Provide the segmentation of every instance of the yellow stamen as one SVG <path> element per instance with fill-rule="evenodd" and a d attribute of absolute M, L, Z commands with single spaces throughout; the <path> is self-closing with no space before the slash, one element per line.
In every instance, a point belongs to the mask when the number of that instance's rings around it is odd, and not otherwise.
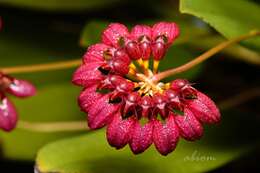
<path fill-rule="evenodd" d="M 129 68 L 129 72 L 128 73 L 129 75 L 133 75 L 133 77 L 136 73 L 136 70 L 132 68 Z"/>
<path fill-rule="evenodd" d="M 138 59 L 137 61 L 138 65 L 141 65 L 139 66 L 143 67 L 143 60 L 142 59 Z"/>
<path fill-rule="evenodd" d="M 128 66 L 131 68 L 136 71 L 137 68 L 136 68 L 135 64 L 132 63 Z"/>
<path fill-rule="evenodd" d="M 166 83 L 164 86 L 165 89 L 169 89 L 170 87 L 170 83 Z"/>
<path fill-rule="evenodd" d="M 149 67 L 149 60 L 143 60 L 143 65 L 145 69 L 148 69 Z"/>
<path fill-rule="evenodd" d="M 153 72 L 156 73 L 157 73 L 160 61 L 154 60 L 153 63 Z"/>

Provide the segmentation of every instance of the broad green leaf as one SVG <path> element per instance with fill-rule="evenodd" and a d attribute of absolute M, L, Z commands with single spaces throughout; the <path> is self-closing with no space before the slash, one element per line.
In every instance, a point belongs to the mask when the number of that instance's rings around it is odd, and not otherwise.
<path fill-rule="evenodd" d="M 25 8 L 29 8 L 42 10 L 55 11 L 74 11 L 91 9 L 100 7 L 104 7 L 118 2 L 120 0 L 108 0 L 110 1 L 102 0 L 72 0 L 74 1 L 68 0 L 39 0 L 35 1 L 31 0 L 1 0 L 0 3 L 1 4 L 8 5 L 16 7 Z"/>
<path fill-rule="evenodd" d="M 43 173 L 48 172 L 77 173 L 114 172 L 112 173 L 125 172 L 151 172 L 155 173 L 159 172 L 172 173 L 192 173 L 205 172 L 211 170 L 227 163 L 248 151 L 256 144 L 255 141 L 259 135 L 249 138 L 243 133 L 247 133 L 259 126 L 255 123 L 245 124 L 245 131 L 241 133 L 237 133 L 240 127 L 239 123 L 245 115 L 239 117 L 237 113 L 233 114 L 228 113 L 223 115 L 223 123 L 219 126 L 212 126 L 209 128 L 205 128 L 205 135 L 200 141 L 192 142 L 187 142 L 181 140 L 175 151 L 165 157 L 158 154 L 152 145 L 147 151 L 139 155 L 133 155 L 128 146 L 121 150 L 116 150 L 110 147 L 106 140 L 105 133 L 103 130 L 85 135 L 57 141 L 49 144 L 42 148 L 38 153 L 36 161 L 36 167 L 38 171 Z M 246 120 L 245 123 L 252 122 Z M 249 136 L 254 136 L 253 134 Z"/>
<path fill-rule="evenodd" d="M 45 122 L 61 121 L 85 119 L 85 115 L 81 113 L 77 105 L 77 97 L 81 88 L 73 86 L 71 82 L 71 77 L 75 68 L 72 69 L 46 72 L 23 74 L 16 74 L 14 76 L 19 78 L 29 80 L 36 85 L 38 91 L 36 96 L 24 99 L 19 99 L 9 96 L 14 103 L 18 110 L 20 119 L 28 121 Z M 7 66 L 24 65 L 60 61 L 80 57 L 81 49 L 77 47 L 77 37 L 69 34 L 58 33 L 34 28 L 33 32 L 29 27 L 25 28 L 26 24 L 15 27 L 6 20 L 4 31 L 0 33 L 0 66 L 3 67 Z M 38 149 L 42 146 L 50 141 L 75 134 L 76 133 L 38 133 L 17 129 L 9 133 L 1 131 L 0 133 L 1 147 L 1 152 L 5 157 L 13 159 L 28 159 L 33 160 Z M 13 28 L 19 28 L 17 30 Z"/>
<path fill-rule="evenodd" d="M 249 32 L 252 30 L 260 29 L 260 22 L 259 18 L 260 14 L 260 9 L 259 5 L 250 1 L 246 0 L 215 0 L 180 0 L 180 11 L 183 13 L 187 13 L 198 17 L 202 19 L 213 27 L 219 32 L 223 35 L 228 38 L 232 38 Z M 260 49 L 260 37 L 243 42 L 251 47 Z"/>

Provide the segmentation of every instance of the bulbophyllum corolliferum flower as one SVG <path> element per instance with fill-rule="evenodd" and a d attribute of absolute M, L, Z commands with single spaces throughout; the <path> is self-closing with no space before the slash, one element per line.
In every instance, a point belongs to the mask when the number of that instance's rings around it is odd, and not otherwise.
<path fill-rule="evenodd" d="M 73 78 L 73 83 L 84 87 L 79 97 L 78 101 L 82 111 L 86 112 L 88 124 L 91 129 L 97 129 L 107 126 L 107 139 L 110 145 L 118 149 L 123 148 L 127 143 L 135 154 L 142 153 L 153 143 L 158 151 L 163 155 L 166 155 L 174 150 L 180 137 L 190 141 L 200 139 L 203 134 L 203 130 L 202 123 L 214 124 L 220 122 L 220 114 L 218 109 L 214 103 L 209 97 L 197 90 L 185 79 L 177 79 L 171 82 L 165 83 L 154 80 L 159 62 L 164 56 L 168 49 L 179 34 L 178 26 L 174 23 L 164 22 L 159 22 L 152 26 L 141 25 L 137 25 L 132 28 L 130 33 L 124 25 L 117 23 L 112 23 L 103 31 L 102 38 L 102 42 L 89 47 L 83 58 L 83 63 L 75 72 Z M 153 58 L 153 71 L 149 69 L 149 60 Z"/>
<path fill-rule="evenodd" d="M 6 97 L 6 93 L 8 93 L 17 97 L 22 98 L 28 97 L 34 95 L 36 91 L 35 87 L 30 83 L 27 81 L 23 80 L 19 80 L 4 74 L 0 72 L 0 128 L 6 131 L 10 131 L 15 128 L 17 120 L 17 113 L 15 107 L 11 101 Z"/>

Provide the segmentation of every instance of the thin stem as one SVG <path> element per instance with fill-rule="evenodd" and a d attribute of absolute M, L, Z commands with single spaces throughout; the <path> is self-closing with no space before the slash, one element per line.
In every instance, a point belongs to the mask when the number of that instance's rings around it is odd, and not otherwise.
<path fill-rule="evenodd" d="M 79 121 L 61 122 L 44 122 L 46 123 L 40 122 L 30 122 L 22 120 L 19 120 L 17 126 L 17 128 L 23 129 L 29 131 L 47 133 L 55 132 L 74 131 L 87 131 L 88 129 L 86 121 Z"/>
<path fill-rule="evenodd" d="M 0 71 L 7 74 L 21 73 L 25 73 L 36 72 L 42 71 L 57 70 L 70 68 L 78 66 L 82 63 L 82 61 L 81 59 L 77 59 L 75 60 L 65 61 L 50 63 L 41 64 L 31 65 L 22 66 L 10 67 L 0 68 Z"/>
<path fill-rule="evenodd" d="M 247 34 L 243 35 L 242 35 L 238 37 L 221 43 L 207 51 L 201 55 L 197 57 L 193 60 L 183 65 L 176 68 L 167 70 L 158 74 L 153 77 L 153 81 L 156 82 L 157 82 L 167 77 L 186 71 L 195 66 L 199 64 L 217 53 L 229 46 L 235 43 L 237 43 L 241 41 L 255 36 L 260 35 L 260 31 L 253 31 Z"/>

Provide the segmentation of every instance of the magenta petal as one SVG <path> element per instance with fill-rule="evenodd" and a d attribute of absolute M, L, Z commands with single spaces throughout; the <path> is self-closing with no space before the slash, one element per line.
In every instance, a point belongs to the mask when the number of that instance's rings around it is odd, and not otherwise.
<path fill-rule="evenodd" d="M 122 119 L 122 117 L 120 111 L 118 111 L 114 116 L 113 120 L 112 121 L 108 126 L 107 131 L 107 139 L 109 144 L 117 149 L 123 148 L 130 140 L 131 136 L 131 130 L 133 127 L 134 123 L 134 119 L 132 118 Z"/>
<path fill-rule="evenodd" d="M 87 118 L 88 120 L 88 126 L 92 129 L 97 129 L 102 127 L 106 125 L 112 121 L 113 116 L 118 109 L 119 109 L 119 105 L 117 105 L 109 103 L 109 97 L 111 97 L 107 94 L 97 100 L 89 109 Z"/>
<path fill-rule="evenodd" d="M 153 137 L 153 141 L 157 150 L 163 155 L 166 155 L 173 151 L 175 149 L 179 139 L 179 131 L 177 126 L 175 123 L 173 115 L 169 115 L 165 121 L 166 121 L 165 124 L 162 124 L 159 120 L 155 120 L 154 125 Z"/>
<path fill-rule="evenodd" d="M 99 71 L 99 67 L 104 63 L 90 63 L 82 65 L 74 72 L 74 73 L 72 81 L 74 84 L 83 86 L 88 87 L 94 84 L 95 84 L 103 79 L 102 73 Z"/>
<path fill-rule="evenodd" d="M 135 120 L 135 122 L 133 126 L 132 133 L 131 132 L 132 136 L 131 139 L 129 143 L 130 147 L 133 152 L 133 153 L 138 154 L 143 152 L 151 145 L 153 140 L 152 141 L 153 127 L 153 121 L 149 121 L 148 123 L 143 126 L 142 127 L 138 120 Z"/>
<path fill-rule="evenodd" d="M 121 47 L 120 43 L 119 43 L 121 38 L 125 38 L 129 37 L 129 33 L 127 27 L 125 25 L 118 23 L 112 23 L 103 31 L 102 36 L 102 42 L 105 44 L 116 47 Z"/>
<path fill-rule="evenodd" d="M 189 100 L 187 101 L 188 105 L 188 106 L 192 111 L 194 114 L 201 122 L 213 124 L 211 123 L 218 123 L 220 120 L 220 114 L 219 110 L 215 104 L 209 97 L 204 94 L 200 92 L 197 92 L 197 99 Z"/>
<path fill-rule="evenodd" d="M 18 97 L 27 97 L 35 95 L 36 91 L 36 88 L 29 82 L 24 80 L 20 80 L 14 79 L 7 89 L 7 93 L 8 91 L 9 93 L 14 95 Z"/>
<path fill-rule="evenodd" d="M 144 25 L 137 25 L 133 27 L 131 31 L 131 36 L 136 40 L 140 39 L 140 37 L 145 36 L 151 39 L 152 35 L 152 28 L 150 26 Z"/>
<path fill-rule="evenodd" d="M 94 45 L 93 45 L 89 47 L 87 51 L 84 55 L 83 58 L 83 62 L 85 63 L 102 62 L 104 61 L 104 52 L 110 49 L 111 49 L 111 47 L 101 43 L 99 43 Z"/>
<path fill-rule="evenodd" d="M 14 106 L 6 97 L 2 97 L 1 101 L 0 102 L 0 128 L 6 131 L 10 131 L 14 128 L 15 128 L 17 120 L 17 114 Z"/>
<path fill-rule="evenodd" d="M 191 141 L 193 141 L 201 138 L 203 134 L 203 128 L 201 124 L 196 118 L 194 115 L 189 109 L 185 108 L 184 111 L 184 116 L 179 115 L 175 117 L 175 121 L 179 129 L 180 133 L 181 136 L 185 139 Z"/>
<path fill-rule="evenodd" d="M 101 94 L 97 92 L 96 91 L 97 87 L 98 86 L 94 85 L 93 86 L 86 88 L 82 91 L 78 99 L 78 102 L 80 106 L 83 111 L 88 112 L 89 108 L 98 100 L 102 97 L 102 94 Z"/>
<path fill-rule="evenodd" d="M 153 31 L 152 36 L 153 40 L 155 40 L 159 37 L 161 36 L 165 36 L 167 38 L 167 42 L 168 46 L 172 43 L 179 34 L 179 29 L 177 25 L 177 24 L 170 22 L 161 22 L 157 23 L 153 26 L 152 31 Z"/>

